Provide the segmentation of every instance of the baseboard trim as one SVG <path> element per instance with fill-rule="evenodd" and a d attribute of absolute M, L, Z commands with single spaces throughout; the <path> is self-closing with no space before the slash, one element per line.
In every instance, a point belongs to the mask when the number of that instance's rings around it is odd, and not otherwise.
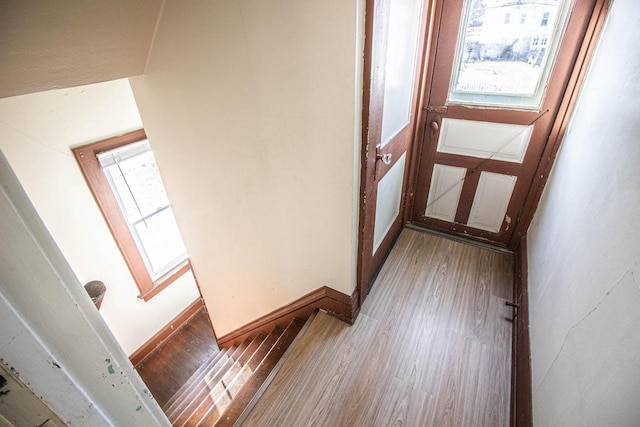
<path fill-rule="evenodd" d="M 192 318 L 202 310 L 204 310 L 204 305 L 201 298 L 198 298 L 188 306 L 159 331 L 129 356 L 130 362 L 136 367 L 144 361 L 154 350 L 165 342 L 185 324 Z"/>
<path fill-rule="evenodd" d="M 405 228 L 424 233 L 463 243 L 469 245 L 478 247 L 500 253 L 510 255 L 514 253 L 507 248 L 499 246 L 488 241 L 484 241 L 477 239 L 452 233 L 449 233 L 433 229 L 418 224 L 408 223 Z"/>
<path fill-rule="evenodd" d="M 529 319 L 528 276 L 527 243 L 525 234 L 518 243 L 515 253 L 514 278 L 514 300 L 519 305 L 515 323 L 515 328 L 513 332 L 512 349 L 511 401 L 511 427 L 529 427 L 533 426 L 532 415 L 532 387 L 530 349 Z"/>
<path fill-rule="evenodd" d="M 359 312 L 359 294 L 357 288 L 351 296 L 325 286 L 303 296 L 296 300 L 257 319 L 219 338 L 218 342 L 219 348 L 226 348 L 243 341 L 247 338 L 261 332 L 268 333 L 277 326 L 286 326 L 296 317 L 307 319 L 316 309 L 325 310 L 329 314 L 349 324 L 353 324 Z"/>

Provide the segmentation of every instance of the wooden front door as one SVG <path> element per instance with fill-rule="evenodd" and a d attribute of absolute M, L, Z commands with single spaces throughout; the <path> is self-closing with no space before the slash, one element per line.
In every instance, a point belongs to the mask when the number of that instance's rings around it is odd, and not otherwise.
<path fill-rule="evenodd" d="M 363 121 L 363 140 L 361 182 L 359 243 L 358 256 L 358 287 L 360 294 L 360 302 L 364 301 L 370 284 L 403 225 L 405 192 L 408 183 L 409 157 L 408 149 L 414 136 L 419 84 L 418 76 L 421 65 L 425 33 L 425 0 L 367 0 L 367 30 L 364 78 Z"/>
<path fill-rule="evenodd" d="M 435 14 L 440 24 L 434 33 L 431 86 L 424 100 L 426 117 L 412 215 L 413 223 L 506 246 L 509 244 L 559 109 L 596 0 L 539 0 L 437 0 Z"/>

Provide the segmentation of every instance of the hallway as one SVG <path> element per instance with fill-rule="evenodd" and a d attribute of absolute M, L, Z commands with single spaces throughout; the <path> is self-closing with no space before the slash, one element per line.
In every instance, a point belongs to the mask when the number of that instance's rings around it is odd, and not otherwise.
<path fill-rule="evenodd" d="M 395 425 L 418 426 L 446 425 L 457 426 L 508 426 L 509 420 L 512 309 L 504 305 L 512 293 L 512 257 L 421 232 L 405 229 L 385 263 L 355 324 L 352 328 L 320 311 L 271 384 L 245 421 L 244 426 L 288 425 L 303 426 L 386 426 Z"/>

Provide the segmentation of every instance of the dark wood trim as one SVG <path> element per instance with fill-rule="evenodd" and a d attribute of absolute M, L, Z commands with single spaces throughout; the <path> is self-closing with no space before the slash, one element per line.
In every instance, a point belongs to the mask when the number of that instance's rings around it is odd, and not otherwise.
<path fill-rule="evenodd" d="M 362 138 L 361 160 L 357 274 L 357 286 L 359 290 L 360 304 L 363 303 L 375 275 L 408 218 L 406 207 L 412 203 L 411 183 L 415 172 L 413 162 L 415 135 L 420 129 L 421 93 L 424 89 L 424 66 L 427 34 L 431 27 L 431 2 L 426 1 L 420 18 L 417 50 L 418 56 L 415 70 L 410 119 L 403 129 L 397 133 L 385 147 L 380 147 L 382 128 L 388 28 L 391 0 L 366 0 L 363 82 Z M 403 155 L 405 155 L 405 167 L 399 214 L 374 252 L 375 209 L 377 200 L 377 184 Z M 392 154 L 392 162 L 386 165 L 377 159 L 378 154 Z"/>
<path fill-rule="evenodd" d="M 165 275 L 154 281 L 149 273 L 125 218 L 97 158 L 99 153 L 113 149 L 142 140 L 147 139 L 145 130 L 141 129 L 121 135 L 72 149 L 74 155 L 89 187 L 135 282 L 140 292 L 139 298 L 148 301 L 172 283 L 179 277 L 191 268 L 189 261 L 185 260 Z"/>
<path fill-rule="evenodd" d="M 219 338 L 218 345 L 222 348 L 227 348 L 261 332 L 267 334 L 277 326 L 286 327 L 295 317 L 306 319 L 317 309 L 325 310 L 329 314 L 349 324 L 353 324 L 359 312 L 360 306 L 359 290 L 356 288 L 351 296 L 345 294 L 328 287 L 324 286 L 303 296 L 298 299 L 259 318 Z"/>
<path fill-rule="evenodd" d="M 324 303 L 325 305 L 320 308 L 326 311 L 331 315 L 351 325 L 353 325 L 360 309 L 359 298 L 359 290 L 356 288 L 350 296 L 328 287 L 324 287 L 326 297 Z"/>
<path fill-rule="evenodd" d="M 564 95 L 542 155 L 519 217 L 516 222 L 514 231 L 509 246 L 515 247 L 523 236 L 525 236 L 539 204 L 545 186 L 551 171 L 577 102 L 581 88 L 589 68 L 589 64 L 594 52 L 612 0 L 597 0 L 594 6 L 576 62 L 565 91 Z"/>
<path fill-rule="evenodd" d="M 242 425 L 267 389 L 286 361 L 306 332 L 317 315 L 317 311 L 314 311 L 302 327 L 296 336 L 267 378 L 265 380 L 255 392 L 251 400 L 245 405 L 233 426 L 240 426 Z"/>
<path fill-rule="evenodd" d="M 178 265 L 155 281 L 152 289 L 146 292 L 140 294 L 139 297 L 145 301 L 149 301 L 152 297 L 156 295 L 180 277 L 187 272 L 191 270 L 191 266 L 189 260 L 187 259 Z"/>
<path fill-rule="evenodd" d="M 268 354 L 252 372 L 251 376 L 244 385 L 233 398 L 233 400 L 214 425 L 220 427 L 228 427 L 240 425 L 237 421 L 246 414 L 250 408 L 264 391 L 271 382 L 300 338 L 301 338 L 307 322 L 300 319 L 294 319 L 284 331 L 276 343 L 271 349 Z M 198 425 L 212 425 L 206 415 L 204 418 L 199 421 Z"/>
<path fill-rule="evenodd" d="M 433 0 L 425 0 L 425 7 L 427 10 L 422 49 L 422 60 L 420 66 L 416 74 L 420 74 L 420 79 L 418 87 L 418 96 L 414 135 L 411 145 L 408 167 L 409 168 L 408 181 L 405 197 L 405 208 L 403 214 L 403 225 L 405 225 L 410 221 L 412 217 L 416 188 L 418 184 L 419 160 L 422 154 L 423 148 L 421 142 L 424 138 L 424 134 L 426 130 L 427 116 L 425 109 L 431 84 L 433 77 L 433 58 L 435 54 L 433 39 L 437 37 L 437 33 L 439 26 L 439 9 Z"/>
<path fill-rule="evenodd" d="M 412 221 L 428 226 L 463 235 L 471 235 L 477 238 L 494 240 L 496 244 L 508 246 L 511 250 L 528 227 L 528 223 L 517 237 L 515 231 L 531 189 L 532 182 L 541 176 L 537 169 L 541 158 L 545 158 L 546 148 L 550 133 L 554 127 L 555 119 L 566 96 L 574 90 L 572 77 L 583 64 L 580 55 L 584 47 L 584 37 L 589 40 L 590 21 L 598 3 L 606 0 L 587 0 L 575 3 L 569 17 L 568 28 L 573 29 L 565 34 L 560 52 L 551 71 L 549 86 L 540 111 L 506 110 L 501 109 L 468 107 L 464 105 L 448 105 L 446 117 L 496 122 L 516 123 L 524 125 L 536 123 L 524 161 L 521 165 L 493 160 L 480 160 L 437 153 L 438 132 L 432 132 L 423 124 L 420 156 L 417 181 L 412 209 Z M 501 173 L 518 177 L 499 233 L 489 233 L 460 225 L 466 224 L 473 200 L 475 182 L 465 183 L 454 222 L 443 222 L 429 221 L 424 216 L 434 163 L 445 164 L 461 163 L 467 170 L 466 180 L 478 181 L 477 175 L 484 171 Z M 449 2 L 442 0 L 433 0 L 438 11 L 436 20 L 443 24 L 434 31 L 432 51 L 437 50 L 438 60 L 431 54 L 429 66 L 433 67 L 430 87 L 425 92 L 424 97 L 429 99 L 429 105 L 436 107 L 445 105 L 449 86 L 449 79 L 439 79 L 438 76 L 450 76 L 459 26 L 459 10 L 463 2 Z M 424 114 L 427 123 L 435 122 L 440 124 L 444 113 L 433 111 Z"/>
<path fill-rule="evenodd" d="M 481 173 L 474 173 L 468 170 L 462 185 L 462 188 L 458 207 L 454 221 L 455 224 L 466 224 L 468 223 L 475 195 L 478 188 Z"/>
<path fill-rule="evenodd" d="M 528 278 L 527 242 L 525 235 L 519 242 L 515 252 L 514 279 L 514 301 L 518 306 L 515 318 L 514 330 L 512 336 L 512 367 L 511 390 L 511 427 L 532 427 L 532 388 L 530 352 Z"/>
<path fill-rule="evenodd" d="M 204 309 L 204 305 L 202 299 L 198 298 L 188 306 L 166 325 L 146 342 L 129 356 L 129 358 L 133 365 L 137 367 L 141 363 L 157 348 L 170 338 L 191 319 Z"/>
<path fill-rule="evenodd" d="M 144 261 L 130 232 L 126 221 L 110 186 L 104 174 L 96 156 L 101 152 L 120 147 L 146 138 L 146 133 L 142 129 L 73 149 L 74 154 L 87 183 L 120 250 L 141 294 L 149 293 L 154 287 L 153 281 L 146 268 Z"/>
<path fill-rule="evenodd" d="M 360 176 L 358 238 L 356 282 L 360 297 L 359 305 L 362 305 L 367 294 L 366 283 L 368 274 L 367 270 L 368 262 L 368 256 L 365 243 L 373 239 L 373 232 L 370 224 L 371 220 L 367 214 L 368 204 L 373 203 L 368 198 L 367 193 L 369 185 L 369 170 L 375 167 L 375 147 L 369 147 L 369 133 L 374 121 L 372 116 L 382 115 L 380 111 L 370 111 L 373 90 L 371 86 L 372 82 L 373 43 L 374 25 L 374 0 L 366 0 L 365 11 L 365 35 L 364 44 L 362 114 L 361 150 L 360 161 Z"/>

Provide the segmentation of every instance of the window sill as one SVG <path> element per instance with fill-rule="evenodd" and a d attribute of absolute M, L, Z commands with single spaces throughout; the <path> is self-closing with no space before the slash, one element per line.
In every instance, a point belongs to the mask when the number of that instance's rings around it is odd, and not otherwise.
<path fill-rule="evenodd" d="M 156 280 L 153 287 L 147 291 L 144 292 L 139 295 L 138 298 L 142 299 L 146 302 L 158 294 L 176 280 L 191 269 L 191 267 L 188 259 L 185 259 L 184 261 L 168 272 Z"/>

